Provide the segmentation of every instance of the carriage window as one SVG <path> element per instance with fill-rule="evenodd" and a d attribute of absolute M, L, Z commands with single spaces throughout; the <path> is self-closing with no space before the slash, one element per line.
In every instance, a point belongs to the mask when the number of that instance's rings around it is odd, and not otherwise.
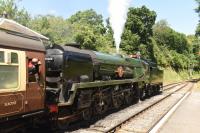
<path fill-rule="evenodd" d="M 1 74 L 0 79 L 0 89 L 8 89 L 17 88 L 18 86 L 18 66 L 2 65 L 0 65 L 0 76 Z"/>
<path fill-rule="evenodd" d="M 11 56 L 11 63 L 18 63 L 18 57 L 17 53 L 13 53 L 12 51 Z"/>
<path fill-rule="evenodd" d="M 14 89 L 18 87 L 18 81 L 19 83 L 18 74 L 19 74 L 18 69 L 18 64 L 17 66 L 18 60 L 18 54 L 12 52 L 11 55 L 11 63 L 15 63 L 15 66 L 14 64 L 12 65 L 0 65 L 0 89 Z M 4 52 L 0 51 L 0 62 L 4 62 Z"/>
<path fill-rule="evenodd" d="M 0 63 L 3 63 L 4 61 L 4 51 L 0 51 Z"/>

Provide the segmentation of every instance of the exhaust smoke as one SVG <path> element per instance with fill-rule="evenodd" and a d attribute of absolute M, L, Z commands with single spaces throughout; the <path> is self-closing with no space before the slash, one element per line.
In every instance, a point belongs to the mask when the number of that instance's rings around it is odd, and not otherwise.
<path fill-rule="evenodd" d="M 130 4 L 131 0 L 109 0 L 109 13 L 110 17 L 109 21 L 113 30 L 114 34 L 114 38 L 116 47 L 116 52 L 119 53 L 119 47 L 121 40 L 121 36 L 123 31 L 127 16 L 128 9 Z"/>

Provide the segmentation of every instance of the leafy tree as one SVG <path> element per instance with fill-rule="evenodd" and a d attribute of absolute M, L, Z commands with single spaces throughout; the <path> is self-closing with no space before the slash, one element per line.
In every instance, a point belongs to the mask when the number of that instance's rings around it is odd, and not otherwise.
<path fill-rule="evenodd" d="M 193 35 L 188 35 L 187 38 L 187 40 L 189 44 L 191 47 L 191 52 L 196 55 L 198 55 L 198 53 L 200 50 L 200 41 L 197 36 Z"/>
<path fill-rule="evenodd" d="M 72 42 L 73 40 L 71 34 L 71 29 L 72 27 L 61 17 L 57 17 L 52 15 L 48 15 L 44 16 L 38 15 L 40 16 L 36 16 L 30 23 L 30 25 L 29 27 L 35 30 L 48 37 L 49 37 L 50 41 L 52 41 L 52 43 L 61 44 L 66 44 L 68 42 Z"/>
<path fill-rule="evenodd" d="M 200 41 L 197 36 L 193 35 L 189 35 L 188 37 L 187 35 L 187 39 L 191 47 L 190 56 L 191 60 L 192 58 L 191 63 L 195 69 L 200 69 L 200 52 L 199 54 L 200 50 Z"/>
<path fill-rule="evenodd" d="M 75 14 L 71 16 L 68 20 L 71 24 L 75 24 L 78 23 L 84 25 L 88 25 L 93 28 L 95 28 L 96 32 L 105 33 L 105 29 L 106 30 L 103 24 L 103 19 L 102 15 L 97 14 L 93 9 L 89 9 L 91 10 L 79 11 Z"/>
<path fill-rule="evenodd" d="M 194 42 L 193 40 L 194 45 L 193 43 L 193 51 L 195 55 L 196 59 L 196 65 L 197 63 L 196 69 L 199 70 L 200 70 L 200 45 L 199 40 L 197 37 Z M 195 0 L 198 5 L 196 9 L 195 8 L 196 14 L 197 12 L 200 19 L 200 0 Z M 200 36 L 200 20 L 199 22 L 196 29 L 195 35 L 198 37 Z"/>
<path fill-rule="evenodd" d="M 153 54 L 154 58 L 155 56 L 156 63 L 160 66 L 164 67 L 168 67 L 169 65 L 169 61 L 168 63 L 169 58 L 172 58 L 167 55 L 166 57 L 166 54 L 168 50 L 162 47 L 162 48 L 158 46 L 156 40 L 155 42 L 154 38 L 150 38 L 152 39 L 152 47 L 154 56 Z M 161 52 L 162 51 L 164 52 Z"/>
<path fill-rule="evenodd" d="M 30 26 L 33 29 L 37 31 L 50 38 L 50 39 L 53 43 L 60 44 L 66 44 L 70 42 L 76 42 L 80 44 L 82 48 L 104 51 L 105 52 L 109 52 L 111 48 L 110 46 L 111 46 L 112 41 L 111 36 L 109 36 L 106 29 L 103 24 L 103 20 L 101 15 L 99 15 L 94 11 L 91 9 L 84 11 L 80 11 L 70 17 L 69 19 L 65 20 L 61 17 L 58 17 L 50 15 L 41 16 L 41 15 L 37 16 L 31 21 Z"/>
<path fill-rule="evenodd" d="M 23 8 L 22 9 L 18 8 L 17 2 L 19 2 L 18 0 L 16 3 L 16 0 L 0 0 L 0 15 L 2 15 L 5 11 L 8 15 L 8 18 L 11 19 L 12 19 L 23 25 L 27 26 L 31 18 L 28 12 Z"/>
<path fill-rule="evenodd" d="M 155 24 L 153 28 L 154 34 L 154 38 L 157 43 L 158 48 L 160 48 L 164 53 L 166 61 L 168 61 L 164 64 L 168 66 L 168 64 L 177 70 L 181 69 L 185 69 L 191 67 L 191 65 L 197 64 L 196 61 L 197 61 L 195 56 L 194 55 L 193 51 L 195 50 L 193 48 L 195 45 L 194 41 L 195 42 L 197 43 L 196 37 L 194 36 L 190 36 L 186 37 L 186 35 L 177 32 L 170 28 L 168 23 L 164 20 L 161 20 Z"/>
<path fill-rule="evenodd" d="M 186 55 L 180 54 L 173 50 L 171 50 L 170 53 L 173 58 L 170 62 L 172 67 L 176 69 L 176 70 L 187 69 L 188 69 L 188 68 L 190 65 L 191 61 L 190 60 Z"/>
<path fill-rule="evenodd" d="M 112 43 L 112 39 L 110 39 L 110 37 L 107 33 L 107 31 L 103 23 L 103 19 L 102 15 L 97 14 L 93 9 L 89 9 L 91 10 L 80 11 L 70 17 L 67 21 L 68 22 L 72 25 L 73 33 L 73 37 L 76 42 L 80 43 L 82 48 L 90 49 L 94 50 L 107 51 L 106 47 L 107 48 L 109 49 Z"/>
<path fill-rule="evenodd" d="M 131 30 L 125 30 L 122 37 L 121 46 L 123 50 L 127 52 L 127 54 L 133 54 L 133 52 L 139 51 L 140 42 L 140 38 L 139 35 L 135 34 L 132 34 Z"/>
<path fill-rule="evenodd" d="M 198 13 L 199 18 L 200 16 L 200 0 L 195 0 L 198 5 L 199 6 L 195 9 L 196 13 Z M 197 26 L 196 31 L 196 36 L 200 36 L 200 22 Z"/>
<path fill-rule="evenodd" d="M 164 46 L 171 50 L 174 50 L 179 53 L 188 53 L 189 51 L 189 45 L 187 40 L 186 35 L 185 35 L 181 33 L 179 33 L 175 31 L 171 28 L 170 28 L 165 20 L 162 20 L 160 21 L 154 25 L 154 29 L 153 27 L 154 33 L 154 37 L 159 46 Z"/>
<path fill-rule="evenodd" d="M 140 7 L 142 8 L 129 8 L 129 10 L 126 24 L 125 25 L 125 30 L 130 30 L 132 34 L 136 34 L 140 36 L 140 42 L 144 44 L 146 44 L 151 36 L 153 35 L 152 26 L 154 25 L 156 18 L 156 13 L 154 11 L 150 11 L 149 9 L 144 6 Z"/>
<path fill-rule="evenodd" d="M 129 55 L 129 53 L 133 53 L 137 51 L 139 51 L 143 54 L 142 56 L 146 58 L 150 58 L 153 59 L 152 55 L 150 54 L 152 53 L 151 40 L 150 38 L 153 36 L 153 32 L 152 28 L 155 22 L 156 17 L 156 13 L 154 11 L 150 11 L 149 9 L 144 6 L 140 7 L 142 8 L 132 8 L 134 7 L 129 8 L 129 10 L 126 23 L 125 26 L 124 32 L 122 36 L 122 40 L 121 45 L 122 49 L 126 51 Z"/>

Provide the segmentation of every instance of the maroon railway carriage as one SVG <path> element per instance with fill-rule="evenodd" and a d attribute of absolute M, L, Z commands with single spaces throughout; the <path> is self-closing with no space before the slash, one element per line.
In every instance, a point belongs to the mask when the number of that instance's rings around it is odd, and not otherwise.
<path fill-rule="evenodd" d="M 43 113 L 44 109 L 45 91 L 45 50 L 44 43 L 48 42 L 48 38 L 45 37 L 17 23 L 11 20 L 0 18 L 0 124 L 1 124 L 0 128 L 4 128 L 6 126 L 1 126 L 7 123 L 6 121 L 9 121 L 9 127 L 10 125 L 10 121 L 21 118 L 28 118 Z M 34 65 L 37 65 L 37 70 L 34 68 L 35 72 L 30 73 L 30 64 L 34 58 L 35 62 L 36 61 Z"/>

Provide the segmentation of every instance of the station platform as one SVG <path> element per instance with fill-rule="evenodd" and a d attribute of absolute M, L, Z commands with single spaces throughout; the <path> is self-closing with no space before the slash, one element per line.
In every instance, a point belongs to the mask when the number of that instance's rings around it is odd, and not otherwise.
<path fill-rule="evenodd" d="M 196 83 L 192 92 L 182 103 L 177 109 L 166 122 L 159 130 L 158 132 L 161 133 L 200 133 L 200 85 L 199 87 Z"/>

